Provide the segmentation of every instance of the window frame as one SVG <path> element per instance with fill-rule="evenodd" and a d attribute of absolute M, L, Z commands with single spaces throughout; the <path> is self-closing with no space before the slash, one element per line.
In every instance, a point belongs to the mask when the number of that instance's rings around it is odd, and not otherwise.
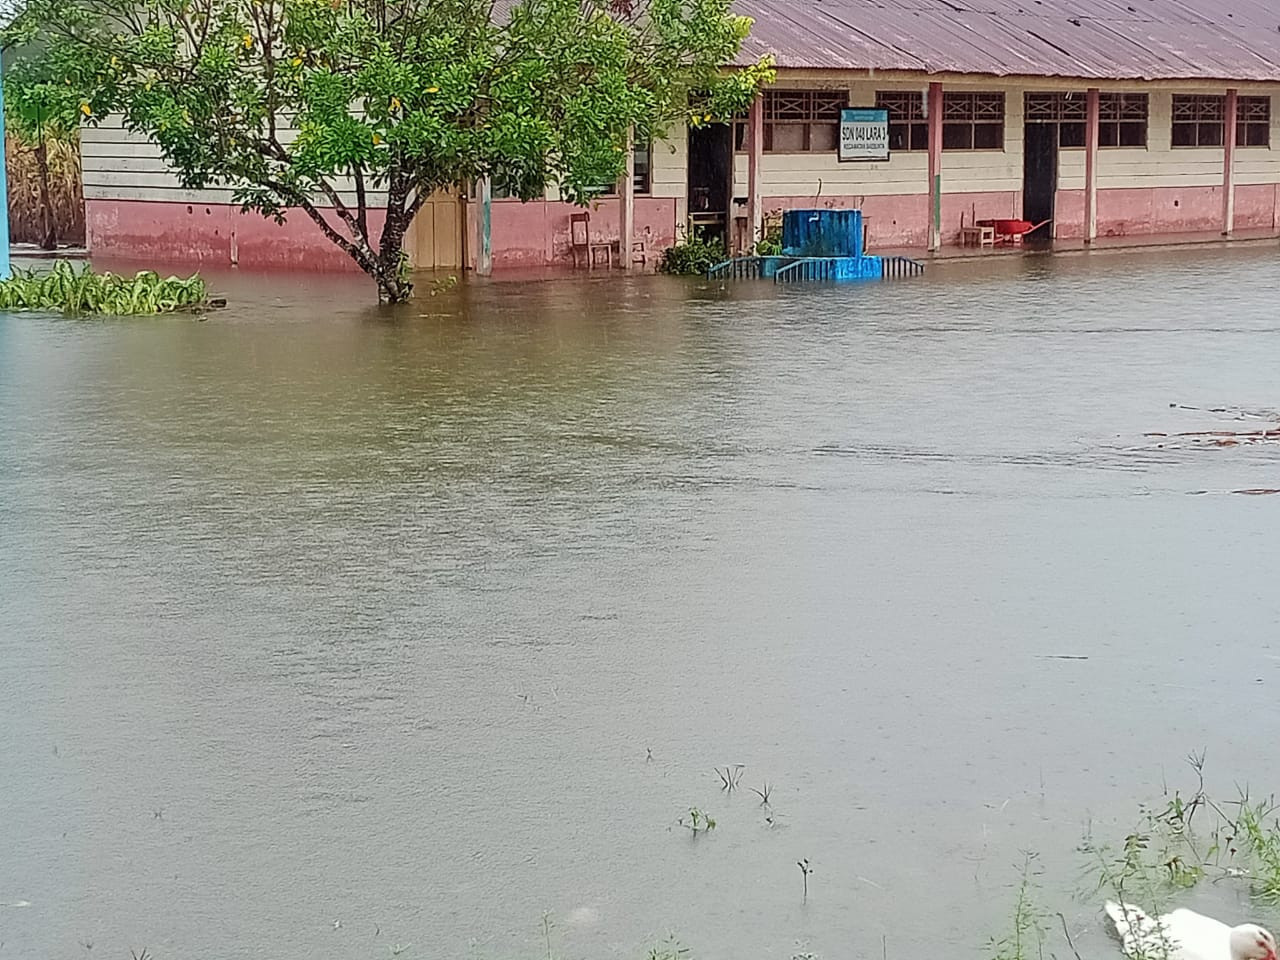
<path fill-rule="evenodd" d="M 1007 105 L 1005 91 L 943 91 L 942 141 L 941 148 L 943 152 L 1006 152 Z M 997 129 L 999 146 L 978 146 L 977 130 L 981 129 Z M 964 129 L 968 129 L 967 145 L 948 145 L 948 137 Z M 993 109 L 998 109 L 998 119 L 991 119 Z"/>
<path fill-rule="evenodd" d="M 1271 95 L 1240 95 L 1237 102 L 1236 131 L 1236 148 L 1241 149 L 1271 149 Z M 1248 143 L 1248 137 L 1250 130 L 1263 132 L 1265 136 L 1262 143 Z"/>
<path fill-rule="evenodd" d="M 1099 127 L 1099 149 L 1150 149 L 1150 95 L 1146 93 L 1124 92 L 1104 92 L 1100 94 Z M 1134 127 L 1141 123 L 1142 135 L 1142 144 L 1124 143 L 1122 135 L 1125 129 Z M 1112 130 L 1115 134 L 1116 143 L 1104 143 L 1106 136 L 1103 130 Z"/>
<path fill-rule="evenodd" d="M 838 150 L 840 111 L 848 107 L 850 93 L 847 88 L 776 89 L 771 87 L 763 92 L 763 134 L 762 153 L 788 155 L 835 154 Z M 802 145 L 798 148 L 775 149 L 777 127 L 788 128 L 800 128 Z M 830 127 L 830 144 L 813 146 L 814 127 Z M 739 141 L 735 130 L 735 148 Z M 744 146 L 747 138 L 741 140 Z"/>
<path fill-rule="evenodd" d="M 652 161 L 653 151 L 651 142 L 641 142 L 637 140 L 633 145 L 634 168 L 633 173 L 633 193 L 637 196 L 646 196 L 652 193 Z M 618 195 L 618 183 L 622 180 L 621 176 L 618 182 L 601 186 L 595 190 L 595 196 L 613 197 Z M 646 162 L 642 173 L 640 162 L 636 162 L 642 153 L 646 156 Z"/>
<path fill-rule="evenodd" d="M 1195 149 L 1223 149 L 1226 134 L 1225 113 L 1226 96 L 1222 94 L 1176 94 L 1172 94 L 1170 129 L 1170 146 L 1172 150 Z M 1180 129 L 1195 129 L 1195 143 L 1179 143 L 1177 134 Z M 1216 142 L 1204 142 L 1202 136 L 1205 131 L 1211 131 L 1217 126 Z"/>
<path fill-rule="evenodd" d="M 889 118 L 890 157 L 895 153 L 928 152 L 928 127 L 923 94 L 917 91 L 898 91 L 880 90 L 875 93 L 875 108 L 886 110 Z"/>
<path fill-rule="evenodd" d="M 1150 99 L 1147 93 L 1101 92 L 1099 96 L 1099 149 L 1149 149 Z M 1066 92 L 1028 91 L 1024 96 L 1024 123 L 1057 124 L 1059 150 L 1087 149 L 1087 95 L 1077 91 Z M 1126 128 L 1131 129 L 1141 125 L 1141 143 L 1125 143 L 1122 134 Z"/>

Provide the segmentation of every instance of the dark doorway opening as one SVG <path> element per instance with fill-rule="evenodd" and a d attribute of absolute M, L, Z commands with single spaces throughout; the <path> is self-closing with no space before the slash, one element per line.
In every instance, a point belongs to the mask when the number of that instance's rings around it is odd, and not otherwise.
<path fill-rule="evenodd" d="M 1058 175 L 1059 129 L 1057 123 L 1027 123 L 1025 127 L 1024 156 L 1023 218 L 1034 224 L 1050 221 L 1025 238 L 1036 240 L 1049 240 L 1052 236 L 1055 199 Z"/>
<path fill-rule="evenodd" d="M 732 126 L 727 124 L 711 124 L 706 126 L 690 127 L 688 133 L 688 205 L 690 229 L 708 239 L 719 238 L 726 241 L 733 161 Z"/>

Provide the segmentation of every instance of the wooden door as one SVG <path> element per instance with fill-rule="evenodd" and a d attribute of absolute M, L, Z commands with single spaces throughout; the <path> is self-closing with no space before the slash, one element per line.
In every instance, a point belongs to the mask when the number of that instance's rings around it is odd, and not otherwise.
<path fill-rule="evenodd" d="M 461 204 L 457 190 L 437 191 L 423 204 L 410 227 L 405 248 L 414 269 L 459 269 L 462 265 L 463 246 Z"/>

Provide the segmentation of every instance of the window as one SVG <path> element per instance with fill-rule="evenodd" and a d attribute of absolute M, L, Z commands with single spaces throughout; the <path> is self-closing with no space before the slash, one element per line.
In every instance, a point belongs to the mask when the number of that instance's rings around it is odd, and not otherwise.
<path fill-rule="evenodd" d="M 652 149 L 651 144 L 638 142 L 633 146 L 634 164 L 633 182 L 635 194 L 648 194 L 651 190 L 651 166 Z M 617 194 L 617 183 L 610 183 L 599 188 L 594 192 L 601 196 L 612 196 Z"/>
<path fill-rule="evenodd" d="M 1149 108 L 1148 95 L 1131 93 L 1103 93 L 1100 99 L 1099 146 L 1104 147 L 1147 147 Z"/>
<path fill-rule="evenodd" d="M 943 93 L 943 150 L 1004 150 L 1004 122 L 1005 106 L 1003 93 Z"/>
<path fill-rule="evenodd" d="M 1025 122 L 1030 123 L 1057 123 L 1059 146 L 1065 148 L 1086 146 L 1087 106 L 1086 96 L 1082 93 L 1026 93 L 1025 98 Z"/>
<path fill-rule="evenodd" d="M 1238 97 L 1236 143 L 1239 147 L 1270 147 L 1270 112 L 1271 101 L 1269 96 L 1242 96 Z"/>
<path fill-rule="evenodd" d="M 838 142 L 840 111 L 848 105 L 848 91 L 811 91 L 767 90 L 764 95 L 764 123 L 763 152 L 771 153 L 836 152 Z"/>
<path fill-rule="evenodd" d="M 1220 95 L 1174 95 L 1171 140 L 1173 147 L 1192 147 L 1223 146 L 1225 97 Z"/>
<path fill-rule="evenodd" d="M 651 192 L 652 148 L 649 142 L 641 143 L 637 142 L 634 146 L 634 172 L 633 176 L 634 192 L 638 194 L 647 194 Z"/>
<path fill-rule="evenodd" d="M 921 92 L 876 92 L 876 107 L 888 111 L 889 125 L 889 146 L 891 152 L 910 151 L 923 151 L 928 149 L 928 125 L 924 110 L 924 96 Z"/>
<path fill-rule="evenodd" d="M 1147 142 L 1148 99 L 1146 94 L 1101 93 L 1099 97 L 1099 147 L 1145 147 Z M 1054 123 L 1058 124 L 1059 144 L 1062 148 L 1086 147 L 1087 142 L 1087 101 L 1085 93 L 1027 93 L 1025 99 L 1025 115 L 1027 123 Z"/>

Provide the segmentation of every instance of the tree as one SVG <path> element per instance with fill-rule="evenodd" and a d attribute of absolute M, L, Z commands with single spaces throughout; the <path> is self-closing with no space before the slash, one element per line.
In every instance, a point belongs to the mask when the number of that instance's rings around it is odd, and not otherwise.
<path fill-rule="evenodd" d="M 727 0 L 313 0 L 29 0 L 18 29 L 38 30 L 82 97 L 80 109 L 89 122 L 111 113 L 155 141 L 185 187 L 229 185 L 244 208 L 282 222 L 289 208 L 300 209 L 373 279 L 383 301 L 403 301 L 411 291 L 403 270 L 403 238 L 415 214 L 433 191 L 488 177 L 521 199 L 534 199 L 555 182 L 569 199 L 584 204 L 601 183 L 615 182 L 624 168 L 627 134 L 652 138 L 688 116 L 691 93 L 701 98 L 699 110 L 725 117 L 744 109 L 760 83 L 772 76 L 767 61 L 745 70 L 724 71 L 750 29 L 750 19 L 731 15 Z"/>
<path fill-rule="evenodd" d="M 79 97 L 56 60 L 42 51 L 18 58 L 6 75 L 5 120 L 12 142 L 33 153 L 37 171 L 41 224 L 41 248 L 52 251 L 57 245 L 57 228 L 52 205 L 48 146 L 50 142 L 71 142 L 77 133 Z"/>

